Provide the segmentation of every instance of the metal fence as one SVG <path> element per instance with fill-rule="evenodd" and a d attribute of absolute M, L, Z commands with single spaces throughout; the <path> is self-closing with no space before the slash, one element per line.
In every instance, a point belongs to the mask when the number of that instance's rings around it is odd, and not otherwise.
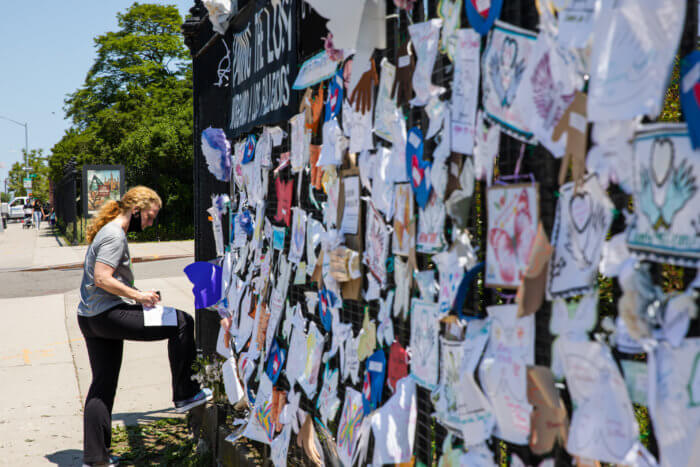
<path fill-rule="evenodd" d="M 212 85 L 216 80 L 217 64 L 224 50 L 223 45 L 215 44 L 194 60 L 195 142 L 195 250 L 197 260 L 209 260 L 215 257 L 214 243 L 206 212 L 212 194 L 229 192 L 232 187 L 214 179 L 207 169 L 198 140 L 202 130 L 209 126 L 225 128 L 228 120 L 227 90 Z M 496 174 L 512 175 L 522 150 L 524 155 L 520 169 L 522 173 L 532 173 L 540 186 L 540 218 L 547 232 L 552 232 L 559 185 L 557 179 L 560 161 L 554 158 L 540 145 L 526 145 L 502 132 Z M 429 391 L 419 386 L 418 395 L 418 412 L 414 452 L 417 461 L 427 465 L 436 464 L 441 454 L 442 443 L 448 431 L 431 417 L 434 410 Z M 473 237 L 472 244 L 478 248 L 479 261 L 483 261 L 486 250 L 486 222 L 485 182 L 477 182 L 475 201 L 468 227 Z M 516 26 L 531 30 L 537 30 L 538 16 L 534 0 L 511 0 L 504 3 L 500 19 Z M 536 327 L 535 356 L 536 364 L 550 366 L 552 337 L 548 329 L 552 309 L 546 301 L 535 315 Z M 397 60 L 399 47 L 408 37 L 406 17 L 402 13 L 387 22 L 387 49 L 375 53 L 376 64 L 385 56 L 394 64 Z M 198 347 L 206 353 L 214 353 L 219 326 L 217 313 L 198 309 Z M 341 321 L 352 324 L 354 336 L 361 330 L 365 307 L 369 309 L 370 317 L 377 319 L 378 303 L 343 299 Z M 486 307 L 503 302 L 494 290 L 479 286 L 474 288 L 464 306 L 464 314 L 482 317 L 486 315 Z M 527 446 L 517 446 L 492 438 L 491 446 L 498 464 L 507 466 L 511 453 L 516 453 L 528 465 L 537 465 L 541 457 L 534 455 Z M 697 2 L 688 0 L 685 29 L 679 54 L 683 57 L 697 46 Z M 318 290 L 313 283 L 302 285 L 290 285 L 288 297 L 290 304 L 301 303 L 305 318 L 314 321 L 321 330 L 320 316 L 313 310 L 307 310 L 304 292 Z M 448 89 L 444 99 L 450 99 L 453 66 L 447 57 L 439 55 L 431 81 Z M 300 199 L 295 198 L 293 205 L 299 205 L 311 216 L 322 222 L 323 212 L 309 201 L 308 192 L 311 188 L 309 174 L 304 173 Z M 412 11 L 412 22 L 418 22 L 437 17 L 438 0 L 419 0 Z M 194 53 L 202 49 L 212 36 L 209 22 L 203 22 L 199 28 L 190 32 L 188 45 Z M 406 106 L 403 110 L 407 120 L 407 128 L 417 125 L 426 129 L 428 120 L 424 110 Z M 620 295 L 619 288 L 608 283 L 613 295 L 600 302 L 600 318 L 616 314 L 616 302 Z M 403 347 L 409 346 L 410 321 L 393 318 L 396 338 Z M 618 213 L 630 204 L 629 196 L 618 190 L 609 193 Z M 271 220 L 277 211 L 274 184 L 270 182 L 266 208 L 266 216 Z M 323 48 L 319 42 L 300 49 L 299 64 Z M 557 465 L 571 465 L 571 459 L 560 445 L 553 452 Z M 305 44 L 311 44 L 325 32 L 308 29 L 301 31 Z M 301 408 L 318 417 L 315 400 L 308 400 L 302 391 Z M 273 149 L 273 165 L 277 165 L 280 154 L 289 151 L 289 140 L 285 139 L 284 144 Z M 621 232 L 625 225 L 623 216 L 617 215 L 609 235 Z M 420 269 L 433 268 L 429 255 L 417 254 Z M 662 265 L 653 265 L 654 279 L 660 284 L 664 279 Z M 693 279 L 696 270 L 680 271 L 685 285 Z M 431 155 L 435 145 L 433 140 L 425 140 L 425 154 Z M 657 454 L 653 433 L 650 429 L 649 446 L 652 453 Z M 388 16 L 398 13 L 392 1 L 387 1 Z M 343 401 L 346 385 L 339 385 L 339 399 Z M 279 126 L 290 134 L 288 122 L 278 122 Z M 385 385 L 382 401 L 386 401 L 391 394 Z M 366 217 L 366 205 L 361 203 L 361 220 Z M 700 334 L 695 321 L 690 332 L 694 335 Z M 320 130 L 311 143 L 321 144 Z M 466 28 L 469 23 L 462 9 L 462 23 Z M 288 251 L 290 238 L 287 234 L 283 251 Z M 570 410 L 568 394 L 563 390 L 563 397 Z M 315 191 L 315 199 L 323 200 L 323 193 Z M 388 289 L 395 287 L 390 273 Z M 617 354 L 617 358 L 644 358 Z M 449 217 L 446 221 L 446 233 L 451 227 Z M 353 387 L 361 392 L 361 382 Z M 333 434 L 336 427 L 332 423 L 329 428 Z M 363 363 L 359 374 L 365 373 Z M 486 40 L 485 36 L 482 40 L 482 51 Z M 292 178 L 283 172 L 282 178 Z M 375 139 L 376 146 L 384 143 Z"/>
<path fill-rule="evenodd" d="M 59 182 L 54 185 L 54 192 L 53 196 L 55 205 L 55 211 L 58 228 L 65 236 L 68 230 L 68 226 L 72 224 L 72 235 L 71 242 L 75 244 L 77 240 L 78 204 L 77 197 L 78 195 L 77 188 L 79 180 L 77 172 L 70 168 Z"/>

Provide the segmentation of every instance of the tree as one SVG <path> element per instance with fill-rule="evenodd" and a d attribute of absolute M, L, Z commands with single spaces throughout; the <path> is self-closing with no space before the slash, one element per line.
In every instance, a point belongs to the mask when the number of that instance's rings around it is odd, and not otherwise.
<path fill-rule="evenodd" d="M 179 32 L 182 20 L 176 7 L 134 3 L 125 13 L 117 15 L 120 30 L 116 32 L 109 32 L 94 39 L 97 50 L 97 59 L 89 71 L 83 86 L 67 98 L 65 109 L 68 117 L 72 117 L 75 125 L 83 128 L 94 119 L 98 112 L 114 104 L 135 88 L 146 88 L 153 85 L 157 87 L 173 79 L 183 79 L 187 64 L 188 55 Z"/>
<path fill-rule="evenodd" d="M 32 183 L 32 196 L 44 202 L 48 202 L 49 186 L 49 169 L 46 163 L 48 158 L 44 156 L 42 150 L 31 149 L 27 158 L 23 157 L 23 161 L 27 162 L 27 167 L 31 167 Z M 14 191 L 16 196 L 25 196 L 27 192 L 23 185 L 23 180 L 30 175 L 24 170 L 25 162 L 15 162 L 10 169 L 8 176 L 8 191 Z"/>
<path fill-rule="evenodd" d="M 180 31 L 181 18 L 175 7 L 134 3 L 125 13 L 118 15 L 120 30 L 96 37 L 97 57 L 80 89 L 69 95 L 65 102 L 65 111 L 73 120 L 73 125 L 53 147 L 49 163 L 51 178 L 56 183 L 62 178 L 65 164 L 73 159 L 78 170 L 85 164 L 125 164 L 126 180 L 128 186 L 144 184 L 157 190 L 165 203 L 161 213 L 161 226 L 168 224 L 168 230 L 181 237 L 189 235 L 193 230 L 192 208 L 193 204 L 192 181 L 193 150 L 192 145 L 192 82 L 191 65 L 185 61 L 188 56 Z"/>

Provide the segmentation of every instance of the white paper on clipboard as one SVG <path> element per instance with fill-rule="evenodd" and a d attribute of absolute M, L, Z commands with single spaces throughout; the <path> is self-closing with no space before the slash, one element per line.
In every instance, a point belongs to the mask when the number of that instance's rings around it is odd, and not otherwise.
<path fill-rule="evenodd" d="M 151 308 L 145 306 L 143 307 L 144 319 L 144 327 L 159 326 L 177 326 L 177 310 L 173 307 L 158 305 Z"/>

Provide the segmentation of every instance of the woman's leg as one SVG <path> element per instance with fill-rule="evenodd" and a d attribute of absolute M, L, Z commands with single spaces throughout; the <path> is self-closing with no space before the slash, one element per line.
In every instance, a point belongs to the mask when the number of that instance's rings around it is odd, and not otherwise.
<path fill-rule="evenodd" d="M 84 463 L 97 463 L 108 462 L 111 443 L 111 415 L 117 387 L 123 352 L 123 341 L 116 339 L 107 339 L 93 336 L 89 320 L 93 318 L 79 317 L 79 323 L 85 338 L 93 377 L 85 403 L 84 416 Z"/>
<path fill-rule="evenodd" d="M 144 326 L 143 310 L 140 305 L 131 306 L 127 305 L 104 312 L 89 319 L 93 321 L 91 326 L 100 337 L 123 339 L 141 341 L 150 341 L 168 339 L 168 351 L 172 380 L 173 402 L 187 399 L 198 393 L 200 389 L 199 384 L 191 379 L 193 374 L 192 365 L 196 357 L 196 349 L 194 335 L 194 320 L 190 315 L 177 309 L 177 326 Z"/>
<path fill-rule="evenodd" d="M 168 353 L 172 378 L 173 402 L 187 399 L 198 393 L 201 388 L 197 382 L 192 380 L 193 372 L 192 366 L 196 358 L 196 346 L 194 334 L 194 319 L 189 314 L 177 309 L 177 333 L 168 339 Z"/>

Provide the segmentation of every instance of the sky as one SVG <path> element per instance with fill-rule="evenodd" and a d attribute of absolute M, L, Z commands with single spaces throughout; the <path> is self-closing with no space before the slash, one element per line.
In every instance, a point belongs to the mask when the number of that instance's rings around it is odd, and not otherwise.
<path fill-rule="evenodd" d="M 70 121 L 64 118 L 63 103 L 66 96 L 80 87 L 96 56 L 93 37 L 118 29 L 116 14 L 124 11 L 133 4 L 133 0 L 43 0 L 39 1 L 14 1 L 2 9 L 3 17 L 0 29 L 0 116 L 28 124 L 28 137 L 29 149 L 43 149 L 45 155 L 50 154 L 51 147 L 60 140 L 65 130 L 70 127 Z M 0 191 L 4 191 L 5 179 L 12 164 L 21 159 L 25 141 L 24 127 L 0 118 L 0 166 Z M 177 6 L 183 19 L 194 2 L 193 0 L 143 0 L 138 3 L 168 4 Z"/>

